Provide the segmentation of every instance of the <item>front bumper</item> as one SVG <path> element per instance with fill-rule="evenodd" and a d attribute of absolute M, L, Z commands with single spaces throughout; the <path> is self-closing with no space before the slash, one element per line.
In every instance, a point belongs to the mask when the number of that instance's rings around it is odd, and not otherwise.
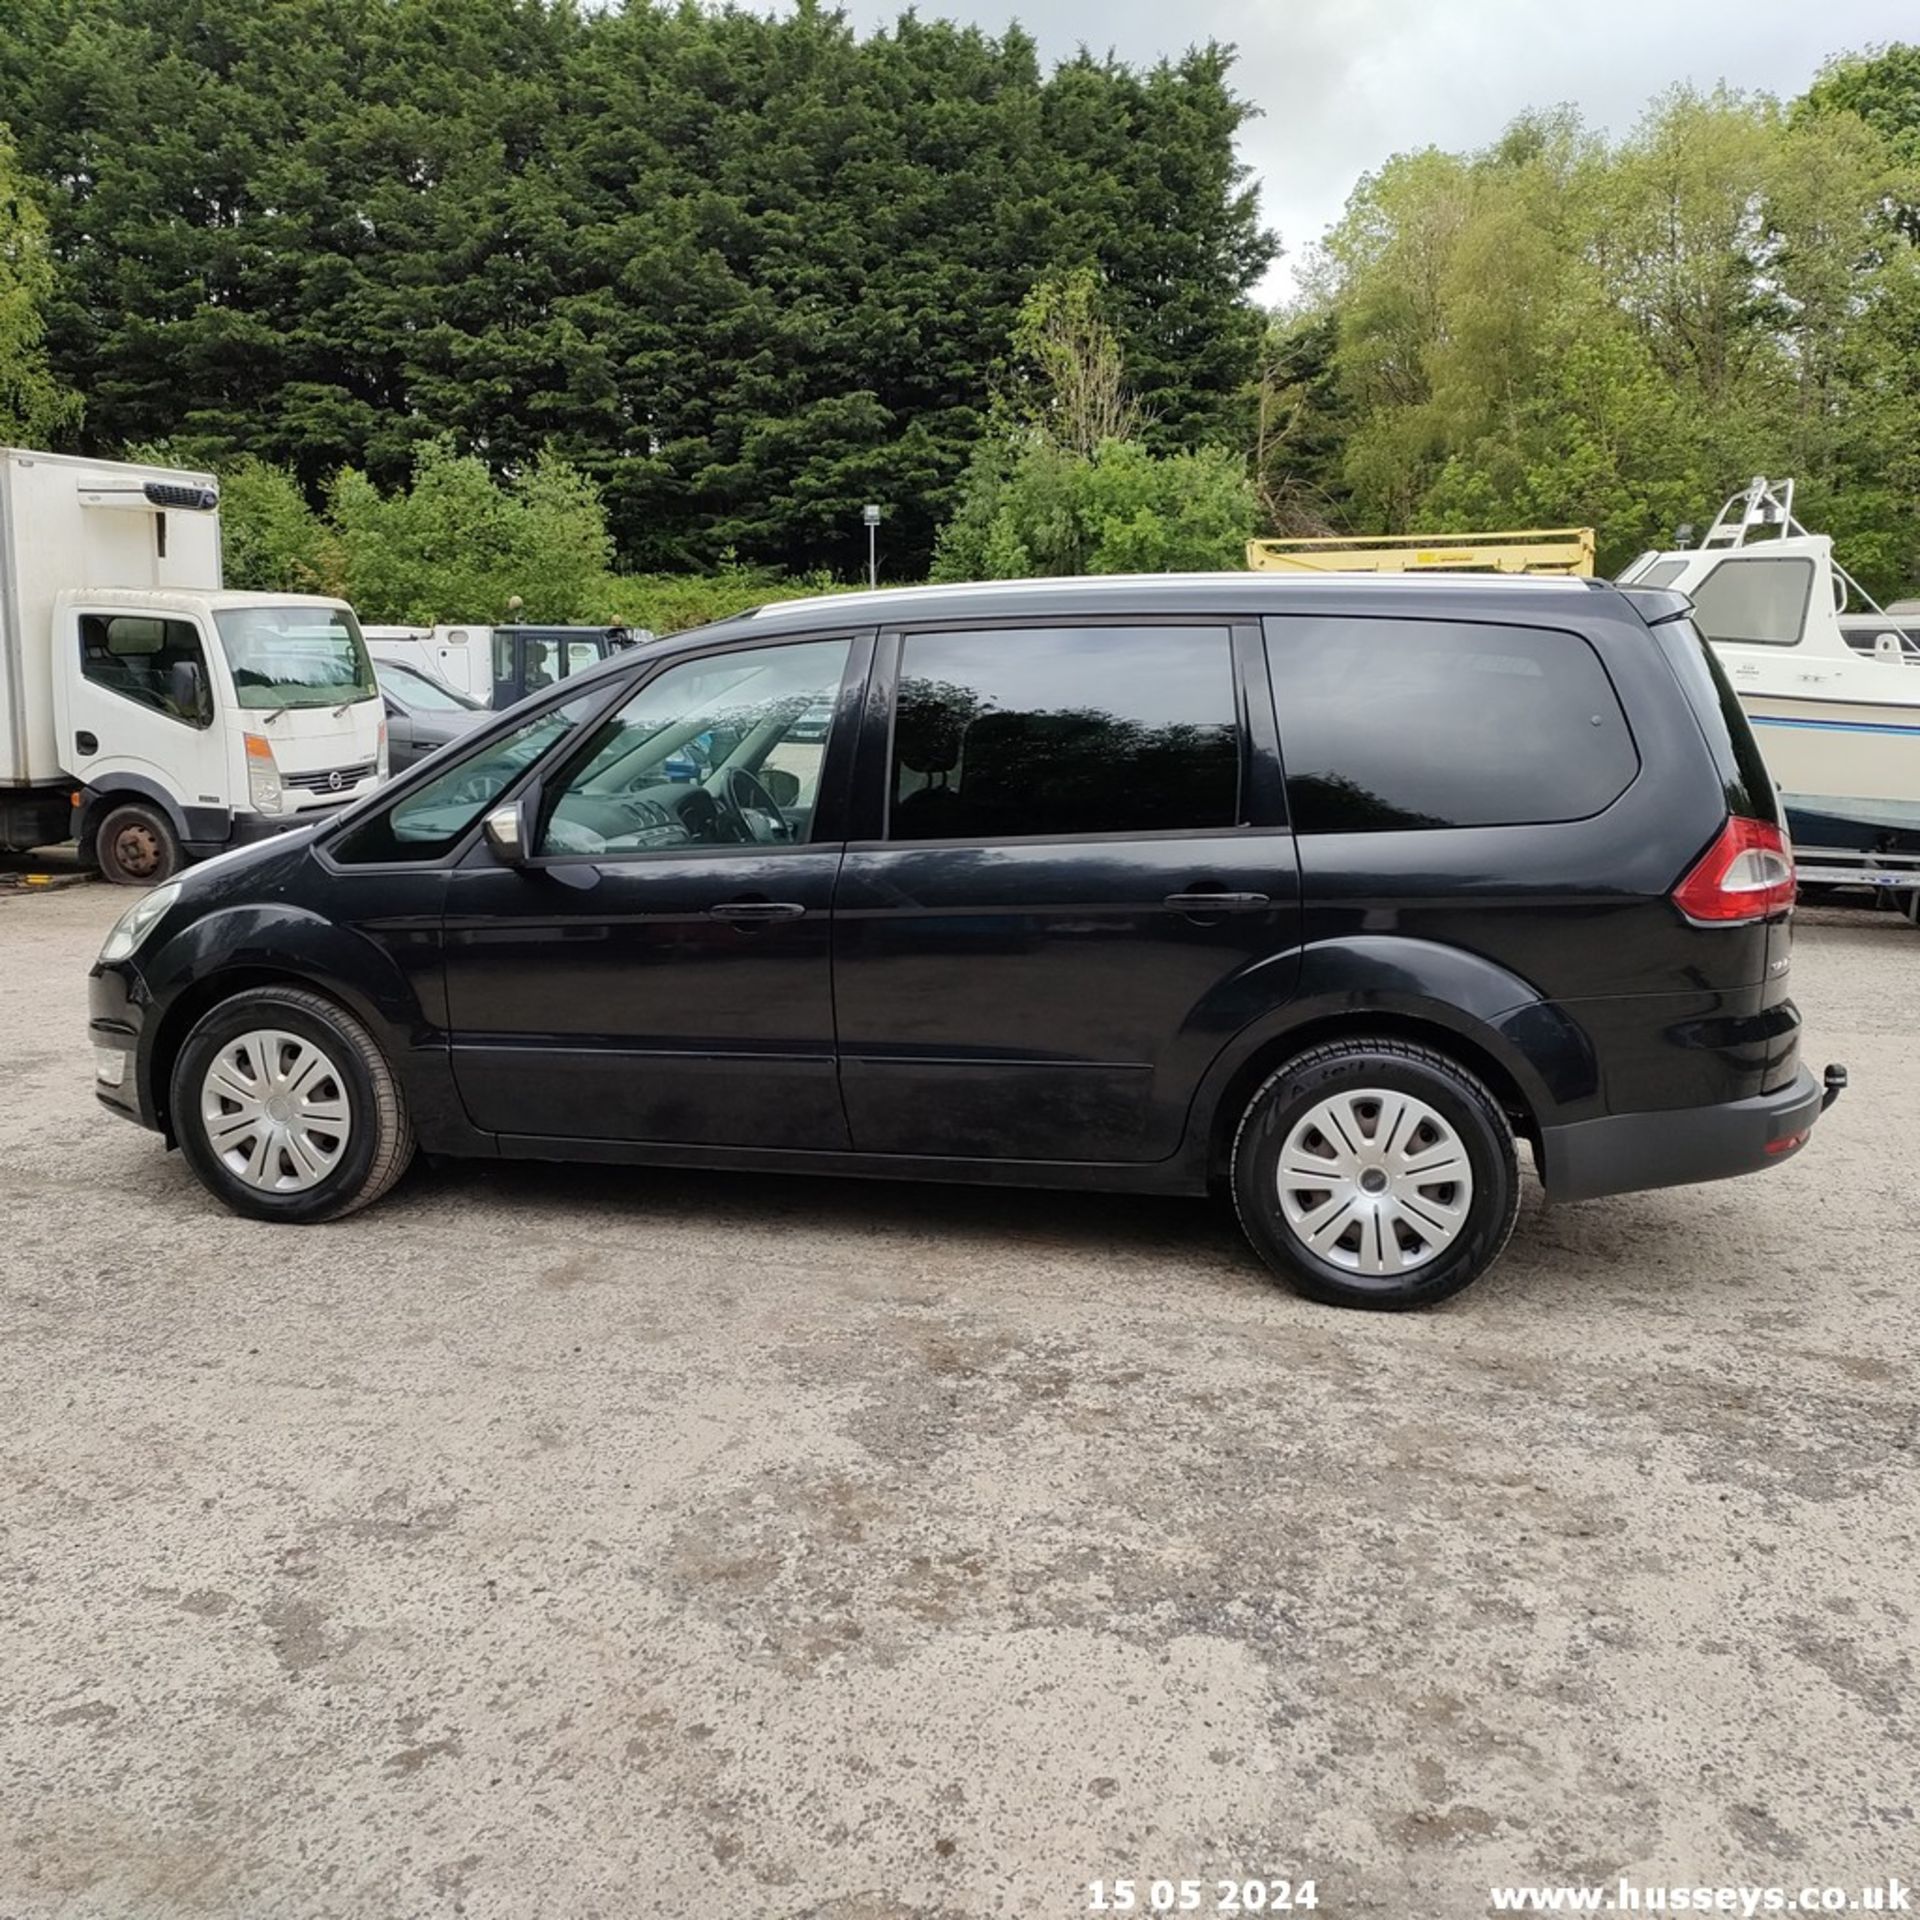
<path fill-rule="evenodd" d="M 1789 1086 L 1773 1093 L 1716 1106 L 1616 1115 L 1542 1130 L 1542 1177 L 1549 1199 L 1563 1201 L 1715 1180 L 1762 1170 L 1790 1158 L 1805 1145 L 1818 1118 L 1845 1085 L 1844 1069 L 1829 1068 L 1826 1089 L 1802 1066 Z"/>
<path fill-rule="evenodd" d="M 297 830 L 322 824 L 337 816 L 354 799 L 359 797 L 358 793 L 339 800 L 275 815 L 241 813 L 213 816 L 214 823 L 189 814 L 189 835 L 184 844 L 190 856 L 205 857 L 231 849 L 259 844 Z"/>
<path fill-rule="evenodd" d="M 96 963 L 89 980 L 89 1035 L 94 1063 L 96 1098 L 113 1113 L 150 1129 L 161 1130 L 143 1070 L 141 1043 L 150 1004 L 144 980 L 133 963 Z"/>

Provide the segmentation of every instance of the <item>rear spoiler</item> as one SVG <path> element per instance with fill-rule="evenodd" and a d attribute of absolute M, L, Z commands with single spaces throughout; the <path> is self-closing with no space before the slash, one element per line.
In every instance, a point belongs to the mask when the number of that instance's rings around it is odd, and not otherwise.
<path fill-rule="evenodd" d="M 1625 585 L 1616 589 L 1625 596 L 1649 626 L 1688 616 L 1693 612 L 1693 602 L 1685 593 L 1669 588 L 1647 588 Z"/>

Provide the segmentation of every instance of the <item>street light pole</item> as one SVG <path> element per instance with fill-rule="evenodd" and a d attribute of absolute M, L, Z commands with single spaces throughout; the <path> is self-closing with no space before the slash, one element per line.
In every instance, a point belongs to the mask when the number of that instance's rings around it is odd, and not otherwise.
<path fill-rule="evenodd" d="M 863 519 L 868 532 L 869 548 L 869 589 L 877 589 L 877 532 L 881 518 L 881 507 L 876 504 L 866 504 L 863 509 Z"/>

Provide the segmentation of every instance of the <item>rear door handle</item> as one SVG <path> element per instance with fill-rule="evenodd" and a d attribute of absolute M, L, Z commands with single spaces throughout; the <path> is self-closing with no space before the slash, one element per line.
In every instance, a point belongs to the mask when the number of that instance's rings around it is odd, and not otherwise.
<path fill-rule="evenodd" d="M 1199 891 L 1174 893 L 1164 897 L 1163 903 L 1167 908 L 1186 914 L 1218 914 L 1257 911 L 1270 906 L 1269 896 L 1263 892 Z"/>
<path fill-rule="evenodd" d="M 707 909 L 708 916 L 725 921 L 745 923 L 762 923 L 801 917 L 808 911 L 802 903 L 759 899 L 741 899 L 718 904 Z"/>

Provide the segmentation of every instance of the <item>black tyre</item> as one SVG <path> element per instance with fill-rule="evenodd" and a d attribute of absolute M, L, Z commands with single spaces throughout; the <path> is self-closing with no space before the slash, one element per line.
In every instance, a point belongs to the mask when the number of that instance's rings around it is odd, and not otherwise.
<path fill-rule="evenodd" d="M 322 995 L 291 986 L 242 991 L 214 1007 L 193 1027 L 175 1063 L 170 1088 L 172 1126 L 183 1153 L 204 1185 L 236 1212 L 253 1218 L 302 1223 L 336 1219 L 373 1203 L 401 1177 L 416 1150 L 401 1088 L 377 1042 L 359 1021 Z"/>
<path fill-rule="evenodd" d="M 145 887 L 158 886 L 174 876 L 183 862 L 182 848 L 165 813 L 145 803 L 129 802 L 112 807 L 99 822 L 94 838 L 95 855 L 102 876 L 112 884 Z"/>
<path fill-rule="evenodd" d="M 1273 1271 L 1306 1296 L 1330 1304 L 1391 1310 L 1429 1305 L 1463 1290 L 1495 1261 L 1511 1236 L 1518 1208 L 1517 1158 L 1511 1127 L 1484 1085 L 1455 1061 L 1424 1046 L 1383 1038 L 1334 1042 L 1301 1054 L 1270 1076 L 1254 1095 L 1239 1126 L 1231 1158 L 1233 1202 L 1247 1237 Z"/>

